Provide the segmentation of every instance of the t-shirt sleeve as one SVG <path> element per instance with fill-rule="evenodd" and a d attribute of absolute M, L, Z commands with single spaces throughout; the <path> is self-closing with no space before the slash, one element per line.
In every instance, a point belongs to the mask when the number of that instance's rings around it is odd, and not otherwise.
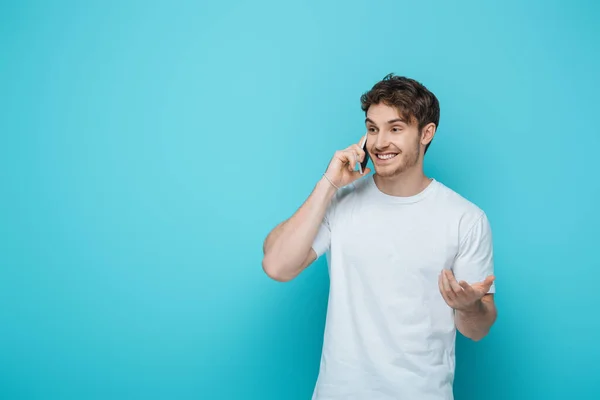
<path fill-rule="evenodd" d="M 318 259 L 322 255 L 329 250 L 331 237 L 331 232 L 328 212 L 323 219 L 321 223 L 317 234 L 313 242 L 312 247 L 316 254 Z"/>
<path fill-rule="evenodd" d="M 318 258 L 330 250 L 332 226 L 333 224 L 335 211 L 340 198 L 344 196 L 350 192 L 351 187 L 344 187 L 336 193 L 328 206 L 324 217 L 321 223 L 317 234 L 313 242 L 312 247 Z"/>
<path fill-rule="evenodd" d="M 330 250 L 331 236 L 334 226 L 333 226 L 337 218 L 336 215 L 340 209 L 341 203 L 345 197 L 349 195 L 357 188 L 353 182 L 352 184 L 342 187 L 336 193 L 328 206 L 324 217 L 321 223 L 317 234 L 313 242 L 312 247 L 318 258 Z"/>
<path fill-rule="evenodd" d="M 487 216 L 482 212 L 480 216 L 471 225 L 461 240 L 458 253 L 454 263 L 453 270 L 454 275 L 458 282 L 463 280 L 470 284 L 484 281 L 486 277 L 494 274 L 494 268 L 493 245 L 491 227 Z M 488 293 L 495 293 L 495 282 L 491 287 Z"/>

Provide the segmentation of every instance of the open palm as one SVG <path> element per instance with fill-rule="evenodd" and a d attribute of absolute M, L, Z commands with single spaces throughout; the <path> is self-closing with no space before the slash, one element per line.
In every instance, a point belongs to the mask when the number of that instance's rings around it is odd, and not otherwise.
<path fill-rule="evenodd" d="M 482 282 L 475 283 L 471 285 L 464 281 L 457 282 L 452 271 L 444 269 L 440 274 L 438 282 L 440 293 L 449 306 L 456 310 L 469 310 L 476 306 L 479 301 L 488 293 L 494 281 L 495 276 L 489 276 Z"/>

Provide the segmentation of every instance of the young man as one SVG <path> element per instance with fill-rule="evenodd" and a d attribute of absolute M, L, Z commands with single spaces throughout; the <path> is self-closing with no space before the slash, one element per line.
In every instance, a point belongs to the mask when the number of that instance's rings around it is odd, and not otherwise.
<path fill-rule="evenodd" d="M 369 399 L 449 400 L 453 398 L 456 330 L 474 340 L 479 340 L 487 334 L 495 319 L 492 235 L 488 219 L 482 210 L 437 180 L 424 176 L 423 159 L 439 125 L 439 104 L 435 96 L 421 84 L 409 78 L 388 75 L 360 98 L 366 115 L 367 149 L 376 173 L 368 176 L 369 168 L 362 175 L 354 168 L 366 155 L 357 143 L 336 152 L 327 169 L 304 204 L 287 220 L 278 225 L 265 239 L 263 268 L 267 275 L 278 281 L 290 281 L 323 254 L 328 252 L 330 293 L 319 374 L 313 395 L 314 400 Z"/>

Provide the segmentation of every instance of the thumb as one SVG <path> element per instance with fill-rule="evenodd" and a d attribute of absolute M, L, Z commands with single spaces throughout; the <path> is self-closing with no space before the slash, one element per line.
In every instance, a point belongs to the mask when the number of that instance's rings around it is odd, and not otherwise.
<path fill-rule="evenodd" d="M 489 289 L 493 283 L 495 279 L 495 277 L 493 276 L 488 276 L 484 281 L 484 287 L 486 287 L 488 291 Z"/>
<path fill-rule="evenodd" d="M 479 294 L 481 296 L 483 296 L 488 293 L 495 279 L 496 278 L 492 276 L 488 276 L 483 282 L 479 282 L 472 285 L 472 288 L 476 290 Z"/>

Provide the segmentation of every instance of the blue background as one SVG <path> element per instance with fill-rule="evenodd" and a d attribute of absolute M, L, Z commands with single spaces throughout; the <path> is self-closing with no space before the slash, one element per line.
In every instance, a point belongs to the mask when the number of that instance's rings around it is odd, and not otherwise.
<path fill-rule="evenodd" d="M 471 199 L 489 214 L 495 237 L 499 318 L 490 335 L 478 344 L 458 338 L 456 399 L 597 399 L 600 393 L 598 255 L 599 138 L 600 38 L 598 2 L 586 1 L 420 2 L 368 1 L 104 2 L 3 2 L 0 9 L 0 399 L 309 399 L 317 375 L 329 283 L 323 258 L 294 281 L 283 284 L 269 280 L 261 270 L 262 242 L 269 230 L 303 203 L 335 150 L 356 142 L 365 131 L 358 97 L 390 71 L 422 80 L 439 98 L 442 110 L 439 131 L 426 157 L 426 172 Z"/>

